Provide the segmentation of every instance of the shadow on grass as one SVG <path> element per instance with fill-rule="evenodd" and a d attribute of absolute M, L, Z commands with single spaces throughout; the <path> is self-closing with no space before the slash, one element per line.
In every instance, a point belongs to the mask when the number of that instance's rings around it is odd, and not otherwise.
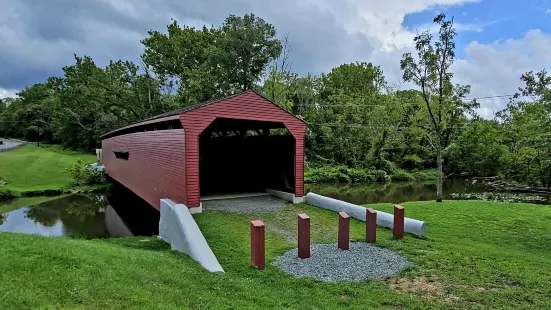
<path fill-rule="evenodd" d="M 178 252 L 172 251 L 169 244 L 164 241 L 157 238 L 157 236 L 149 237 L 144 237 L 136 236 L 138 237 L 121 238 L 117 238 L 103 239 L 102 241 L 113 245 L 120 246 L 133 249 L 150 251 L 169 252 L 181 254 Z"/>

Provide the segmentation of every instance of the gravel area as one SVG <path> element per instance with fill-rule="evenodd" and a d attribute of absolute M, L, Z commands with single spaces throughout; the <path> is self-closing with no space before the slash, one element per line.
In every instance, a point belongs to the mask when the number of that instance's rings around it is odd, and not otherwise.
<path fill-rule="evenodd" d="M 390 249 L 382 248 L 367 243 L 359 242 L 350 244 L 350 249 L 346 251 L 339 250 L 336 244 L 311 244 L 311 257 L 307 259 L 299 259 L 296 248 L 289 251 L 272 263 L 286 272 L 297 277 L 311 277 L 330 282 L 356 282 L 370 278 L 383 278 L 394 275 L 399 272 L 404 268 L 412 265 L 409 261 Z"/>
<path fill-rule="evenodd" d="M 273 196 L 258 196 L 256 197 L 252 197 L 240 198 L 217 200 L 203 201 L 202 204 L 205 211 L 213 210 L 238 213 L 256 213 L 276 211 L 284 208 L 287 202 L 285 201 Z"/>

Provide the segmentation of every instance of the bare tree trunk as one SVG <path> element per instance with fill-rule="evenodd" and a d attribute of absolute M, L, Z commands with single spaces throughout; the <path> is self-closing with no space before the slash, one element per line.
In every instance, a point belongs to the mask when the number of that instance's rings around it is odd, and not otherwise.
<path fill-rule="evenodd" d="M 437 167 L 437 189 L 436 202 L 442 202 L 443 198 L 442 191 L 443 176 L 442 161 L 442 148 L 440 138 L 440 137 L 437 133 L 436 141 L 436 145 Z"/>

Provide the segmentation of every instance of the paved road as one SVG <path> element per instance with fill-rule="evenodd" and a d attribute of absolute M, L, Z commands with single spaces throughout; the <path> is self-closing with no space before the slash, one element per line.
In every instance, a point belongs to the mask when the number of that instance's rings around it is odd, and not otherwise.
<path fill-rule="evenodd" d="M 3 141 L 3 143 L 4 144 L 0 145 L 0 151 L 16 146 L 22 143 L 14 141 L 12 141 L 1 138 L 0 137 L 0 141 Z"/>

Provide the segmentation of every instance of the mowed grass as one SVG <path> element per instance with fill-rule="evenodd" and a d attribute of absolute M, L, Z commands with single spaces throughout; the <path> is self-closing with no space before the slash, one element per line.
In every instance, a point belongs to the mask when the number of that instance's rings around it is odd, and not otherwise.
<path fill-rule="evenodd" d="M 475 308 L 512 309 L 551 309 L 551 206 L 473 201 L 448 201 L 443 203 L 425 202 L 404 203 L 407 216 L 428 222 L 428 237 L 424 240 L 407 234 L 403 240 L 393 241 L 390 229 L 378 228 L 378 245 L 394 249 L 412 261 L 415 266 L 390 279 L 364 281 L 357 283 L 328 283 L 310 279 L 297 279 L 270 265 L 276 257 L 295 246 L 297 213 L 304 212 L 311 216 L 313 242 L 336 243 L 337 214 L 306 205 L 288 206 L 285 210 L 255 215 L 208 212 L 194 216 L 226 273 L 221 275 L 209 273 L 184 254 L 172 252 L 166 244 L 154 237 L 100 240 L 85 240 L 0 233 L 0 309 L 30 309 L 37 308 L 60 309 L 226 309 L 291 308 L 316 309 L 353 308 L 360 309 L 471 309 Z M 258 218 L 266 223 L 267 269 L 258 271 L 249 267 L 250 220 Z M 365 232 L 364 222 L 351 220 L 351 240 L 362 242 Z M 372 205 L 382 211 L 392 211 L 391 204 Z"/>
<path fill-rule="evenodd" d="M 76 163 L 79 158 L 85 163 L 92 163 L 96 160 L 96 156 L 92 154 L 63 150 L 59 146 L 51 145 L 38 147 L 34 145 L 29 144 L 12 151 L 4 152 L 0 153 L 0 179 L 5 180 L 8 184 L 1 188 L 19 193 L 31 191 L 60 190 L 71 186 L 71 180 L 65 169 Z"/>

